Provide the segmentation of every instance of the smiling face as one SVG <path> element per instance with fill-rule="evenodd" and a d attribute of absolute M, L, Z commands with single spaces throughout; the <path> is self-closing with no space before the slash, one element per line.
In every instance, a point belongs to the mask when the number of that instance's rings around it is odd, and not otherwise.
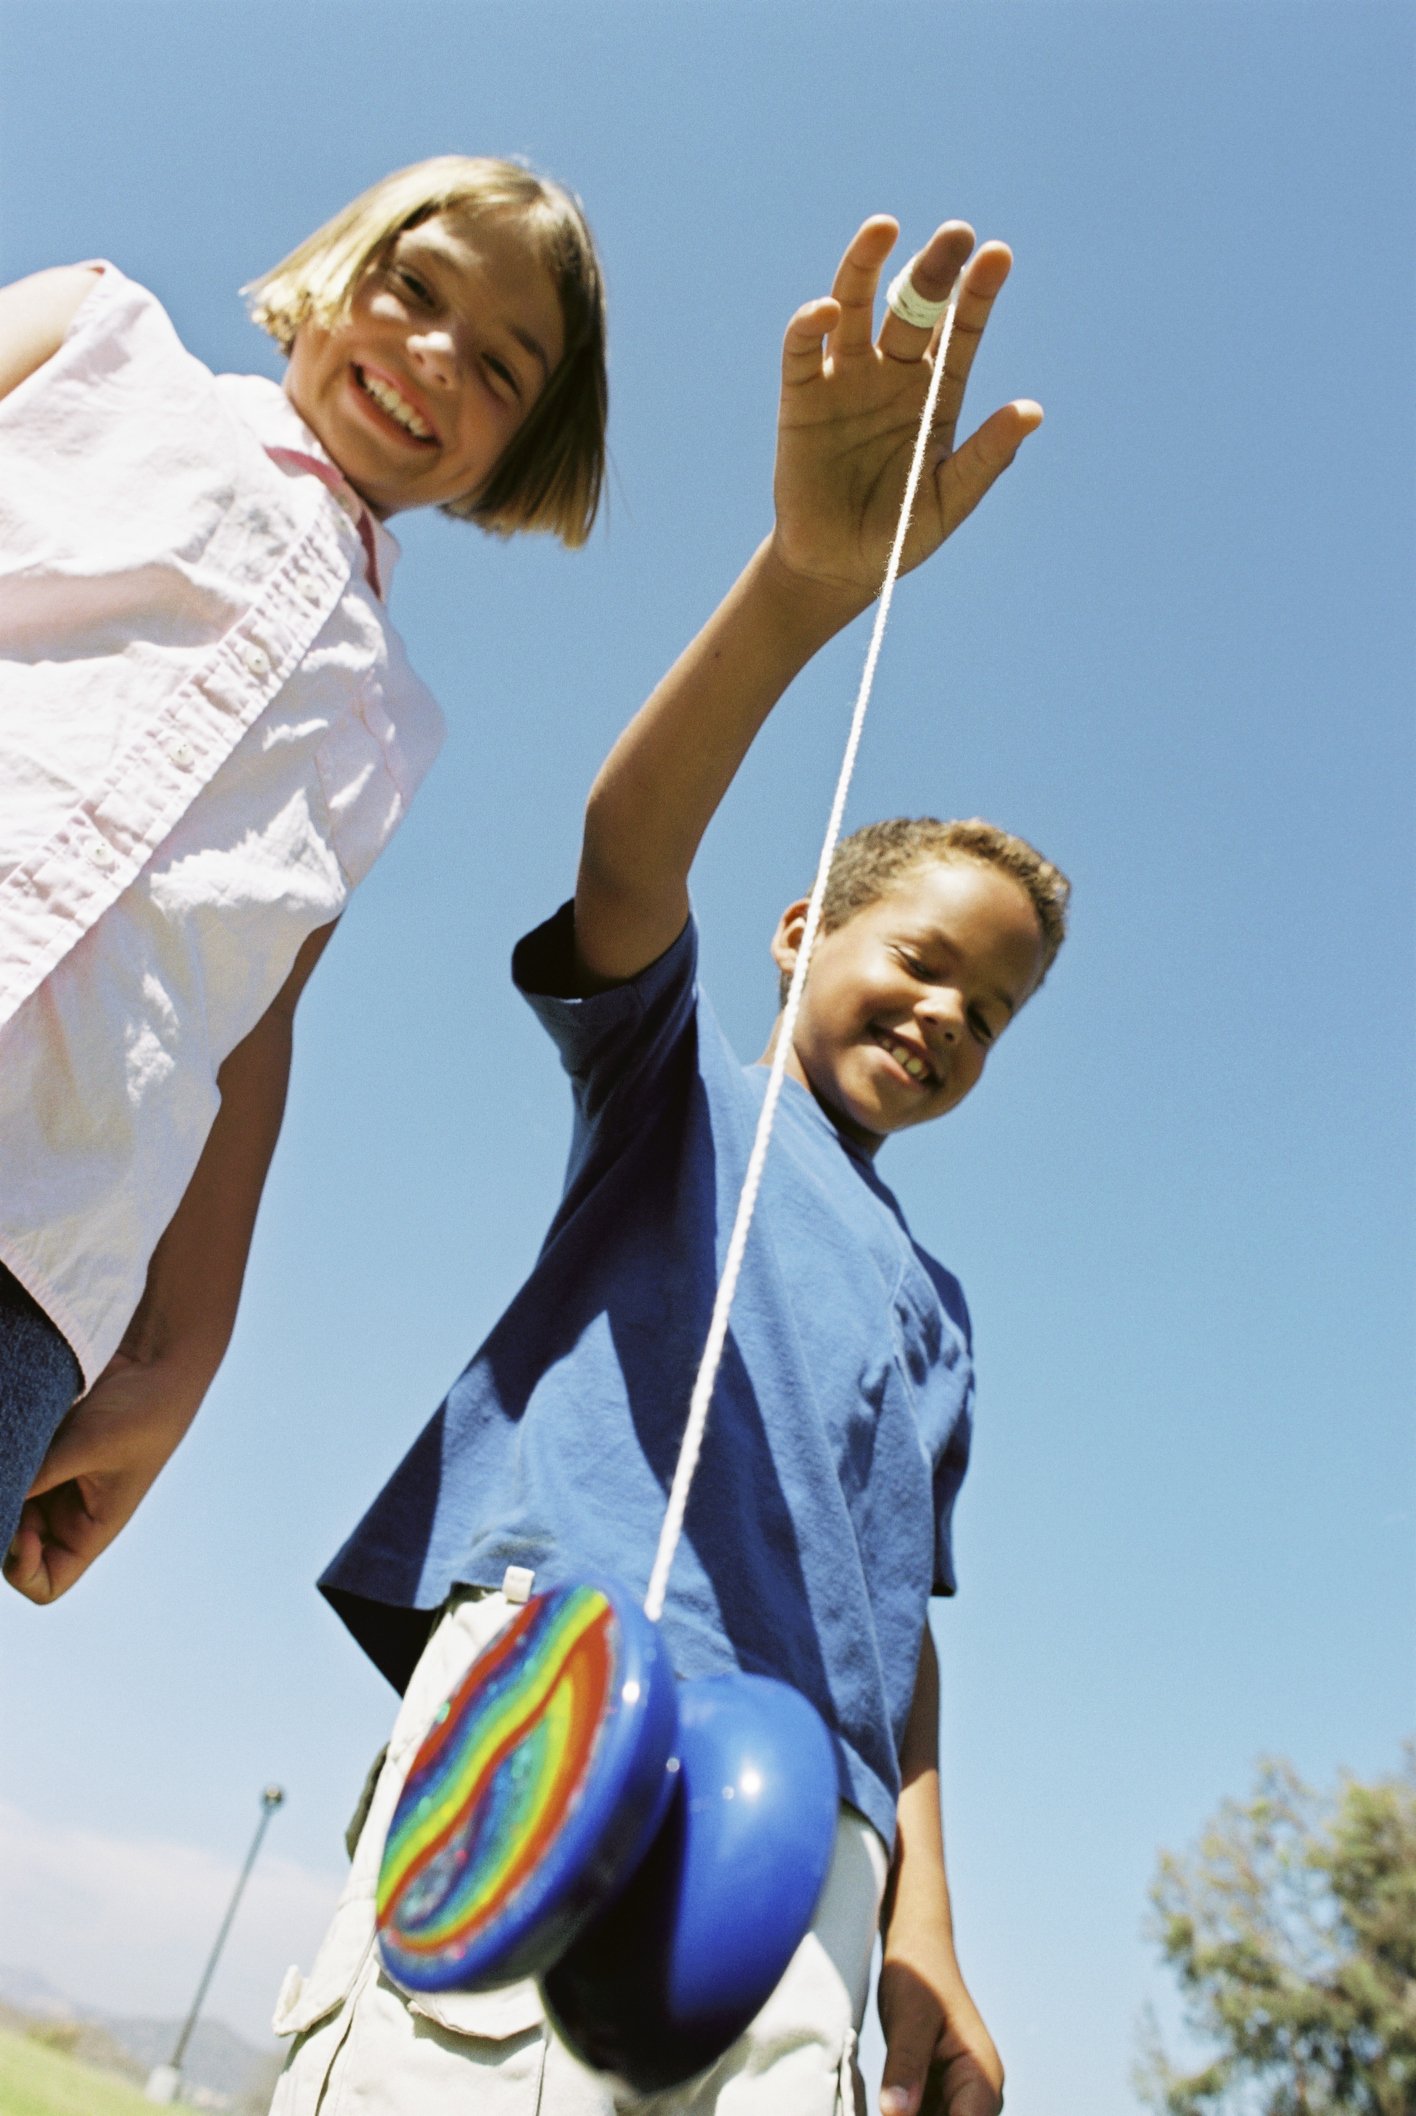
<path fill-rule="evenodd" d="M 966 857 L 930 860 L 907 870 L 892 887 L 817 940 L 786 1067 L 811 1092 L 842 1133 L 872 1154 L 887 1135 L 944 1114 L 957 1106 L 979 1081 L 989 1050 L 1040 980 L 1044 961 L 1043 937 L 1036 912 L 1024 888 L 1002 869 Z M 774 960 L 788 974 L 795 963 L 807 907 L 800 901 L 785 912 L 773 943 Z"/>
<path fill-rule="evenodd" d="M 553 375 L 564 351 L 564 326 L 557 288 L 521 217 L 509 212 L 481 216 L 471 223 L 437 216 L 399 234 L 355 289 L 347 316 L 327 327 L 309 319 L 295 333 L 285 385 L 293 405 L 377 516 L 467 498 L 482 487 Z"/>

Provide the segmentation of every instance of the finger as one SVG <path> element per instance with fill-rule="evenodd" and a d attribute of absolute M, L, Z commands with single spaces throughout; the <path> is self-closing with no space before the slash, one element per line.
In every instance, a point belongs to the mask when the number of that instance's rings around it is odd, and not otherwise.
<path fill-rule="evenodd" d="M 972 2059 L 961 2057 L 935 2069 L 930 2078 L 928 2093 L 919 2116 L 999 2116 L 1003 2106 L 1001 2094 L 979 2069 Z"/>
<path fill-rule="evenodd" d="M 880 2096 L 881 2116 L 917 2116 L 930 2067 L 937 2048 L 942 2023 L 939 2003 L 919 1979 L 907 1971 L 887 1982 L 887 1970 L 882 1970 L 880 1989 L 882 2024 L 886 2025 L 886 2051 Z"/>
<path fill-rule="evenodd" d="M 26 1517 L 30 1510 L 28 1506 L 23 1512 L 4 1560 L 3 1569 L 6 1580 L 15 1590 L 31 1598 L 40 1599 L 34 1590 L 42 1579 L 43 1541 L 38 1530 Z"/>
<path fill-rule="evenodd" d="M 921 299 L 932 302 L 946 300 L 972 249 L 975 235 L 967 223 L 955 221 L 943 224 L 910 262 L 908 269 L 910 282 Z M 887 308 L 878 339 L 879 350 L 888 357 L 901 360 L 920 360 L 936 338 L 936 326 L 913 326 Z"/>
<path fill-rule="evenodd" d="M 32 1501 L 77 1478 L 97 1474 L 110 1467 L 106 1449 L 100 1445 L 88 1421 L 76 1421 L 72 1410 L 57 1430 L 43 1458 L 27 1495 Z"/>
<path fill-rule="evenodd" d="M 993 413 L 968 440 L 938 464 L 934 474 L 940 514 L 946 536 L 968 516 L 1015 457 L 1026 438 L 1043 422 L 1042 407 L 1031 400 L 1018 400 Z"/>
<path fill-rule="evenodd" d="M 80 1551 L 60 1545 L 46 1545 L 42 1571 L 43 1591 L 33 1593 L 30 1598 L 47 1605 L 55 1601 L 72 1588 L 111 1539 L 105 1536 L 94 1548 Z"/>
<path fill-rule="evenodd" d="M 833 281 L 832 294 L 840 306 L 841 316 L 831 336 L 829 349 L 833 357 L 851 357 L 870 353 L 874 344 L 874 305 L 881 269 L 898 236 L 898 224 L 888 216 L 874 216 L 863 223 L 844 254 Z"/>
<path fill-rule="evenodd" d="M 50 1549 L 47 1517 L 43 1505 L 27 1502 L 5 1560 L 5 1576 L 11 1586 L 27 1598 L 43 1606 L 55 1597 L 48 1564 Z"/>
<path fill-rule="evenodd" d="M 1012 253 L 1004 243 L 990 242 L 981 246 L 963 268 L 958 298 L 944 353 L 947 368 L 940 389 L 935 421 L 935 435 L 946 448 L 951 448 L 973 362 L 995 301 L 1012 267 Z M 937 354 L 945 318 L 935 328 L 933 346 Z"/>
<path fill-rule="evenodd" d="M 36 1603 L 49 1604 L 68 1590 L 115 1536 L 119 1524 L 98 1522 L 90 1513 L 76 1484 L 69 1483 L 38 1501 L 25 1504 L 21 1528 L 10 1551 L 21 1545 L 13 1564 L 7 1559 L 6 1572 L 11 1584 Z"/>
<path fill-rule="evenodd" d="M 782 380 L 784 389 L 799 386 L 820 377 L 824 361 L 823 339 L 836 327 L 840 314 L 839 304 L 831 297 L 822 297 L 799 308 L 788 325 L 784 340 L 782 362 Z"/>

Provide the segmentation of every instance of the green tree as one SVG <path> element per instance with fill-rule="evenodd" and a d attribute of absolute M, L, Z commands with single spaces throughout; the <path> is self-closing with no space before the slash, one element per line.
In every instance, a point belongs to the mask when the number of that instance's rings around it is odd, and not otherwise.
<path fill-rule="evenodd" d="M 1252 1799 L 1225 1802 L 1187 1858 L 1164 1853 L 1150 1892 L 1154 1934 L 1180 1985 L 1188 2027 L 1214 2054 L 1197 2070 L 1181 2073 L 1166 2057 L 1152 2016 L 1145 2022 L 1136 2086 L 1148 2107 L 1171 2116 L 1416 2116 L 1416 1743 L 1411 1743 L 1396 1775 L 1370 1784 L 1344 1776 L 1334 1794 L 1317 1794 L 1281 1759 L 1262 1763 Z"/>

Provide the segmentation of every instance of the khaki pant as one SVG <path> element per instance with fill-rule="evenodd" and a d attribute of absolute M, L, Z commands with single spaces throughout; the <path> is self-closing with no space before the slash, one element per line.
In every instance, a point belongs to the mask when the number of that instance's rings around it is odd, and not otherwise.
<path fill-rule="evenodd" d="M 413 1675 L 355 1848 L 351 1874 L 310 1975 L 289 1971 L 274 2015 L 276 2033 L 295 2035 L 270 2116 L 621 2116 L 860 2116 L 865 2103 L 854 2057 L 886 1869 L 885 1846 L 863 1817 L 843 1805 L 829 1877 L 811 1927 L 776 1990 L 749 2029 L 711 2070 L 685 2087 L 651 2096 L 616 2099 L 602 2078 L 580 2066 L 546 2029 L 534 1983 L 523 1983 L 490 1993 L 407 1993 L 383 1972 L 375 1945 L 374 1898 L 384 1837 L 414 1754 L 439 1703 L 512 1612 L 503 1594 L 464 1593 L 451 1601 Z"/>

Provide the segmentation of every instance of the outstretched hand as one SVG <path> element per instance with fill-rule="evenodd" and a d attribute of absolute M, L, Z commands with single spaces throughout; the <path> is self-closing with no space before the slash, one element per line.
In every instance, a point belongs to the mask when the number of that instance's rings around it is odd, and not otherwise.
<path fill-rule="evenodd" d="M 877 334 L 873 325 L 880 271 L 899 233 L 895 221 L 878 215 L 865 222 L 848 247 L 835 276 L 832 294 L 799 308 L 785 335 L 774 491 L 777 517 L 772 543 L 778 560 L 796 576 L 867 603 L 880 589 L 940 339 L 940 327 L 918 328 L 888 311 Z M 975 507 L 1043 417 L 1040 406 L 1027 399 L 1006 404 L 956 446 L 956 432 L 972 360 L 1013 259 L 1005 244 L 990 241 L 974 251 L 973 231 L 961 222 L 943 224 L 910 264 L 913 286 L 925 300 L 942 301 L 963 275 L 929 447 L 901 566 L 908 571 L 931 555 Z"/>
<path fill-rule="evenodd" d="M 17 1592 L 40 1604 L 50 1603 L 67 1591 L 126 1524 L 185 1432 L 201 1398 L 201 1385 L 173 1374 L 166 1362 L 143 1363 L 119 1353 L 65 1418 L 49 1448 L 22 1511 L 19 1527 L 4 1560 L 5 1579 Z"/>

